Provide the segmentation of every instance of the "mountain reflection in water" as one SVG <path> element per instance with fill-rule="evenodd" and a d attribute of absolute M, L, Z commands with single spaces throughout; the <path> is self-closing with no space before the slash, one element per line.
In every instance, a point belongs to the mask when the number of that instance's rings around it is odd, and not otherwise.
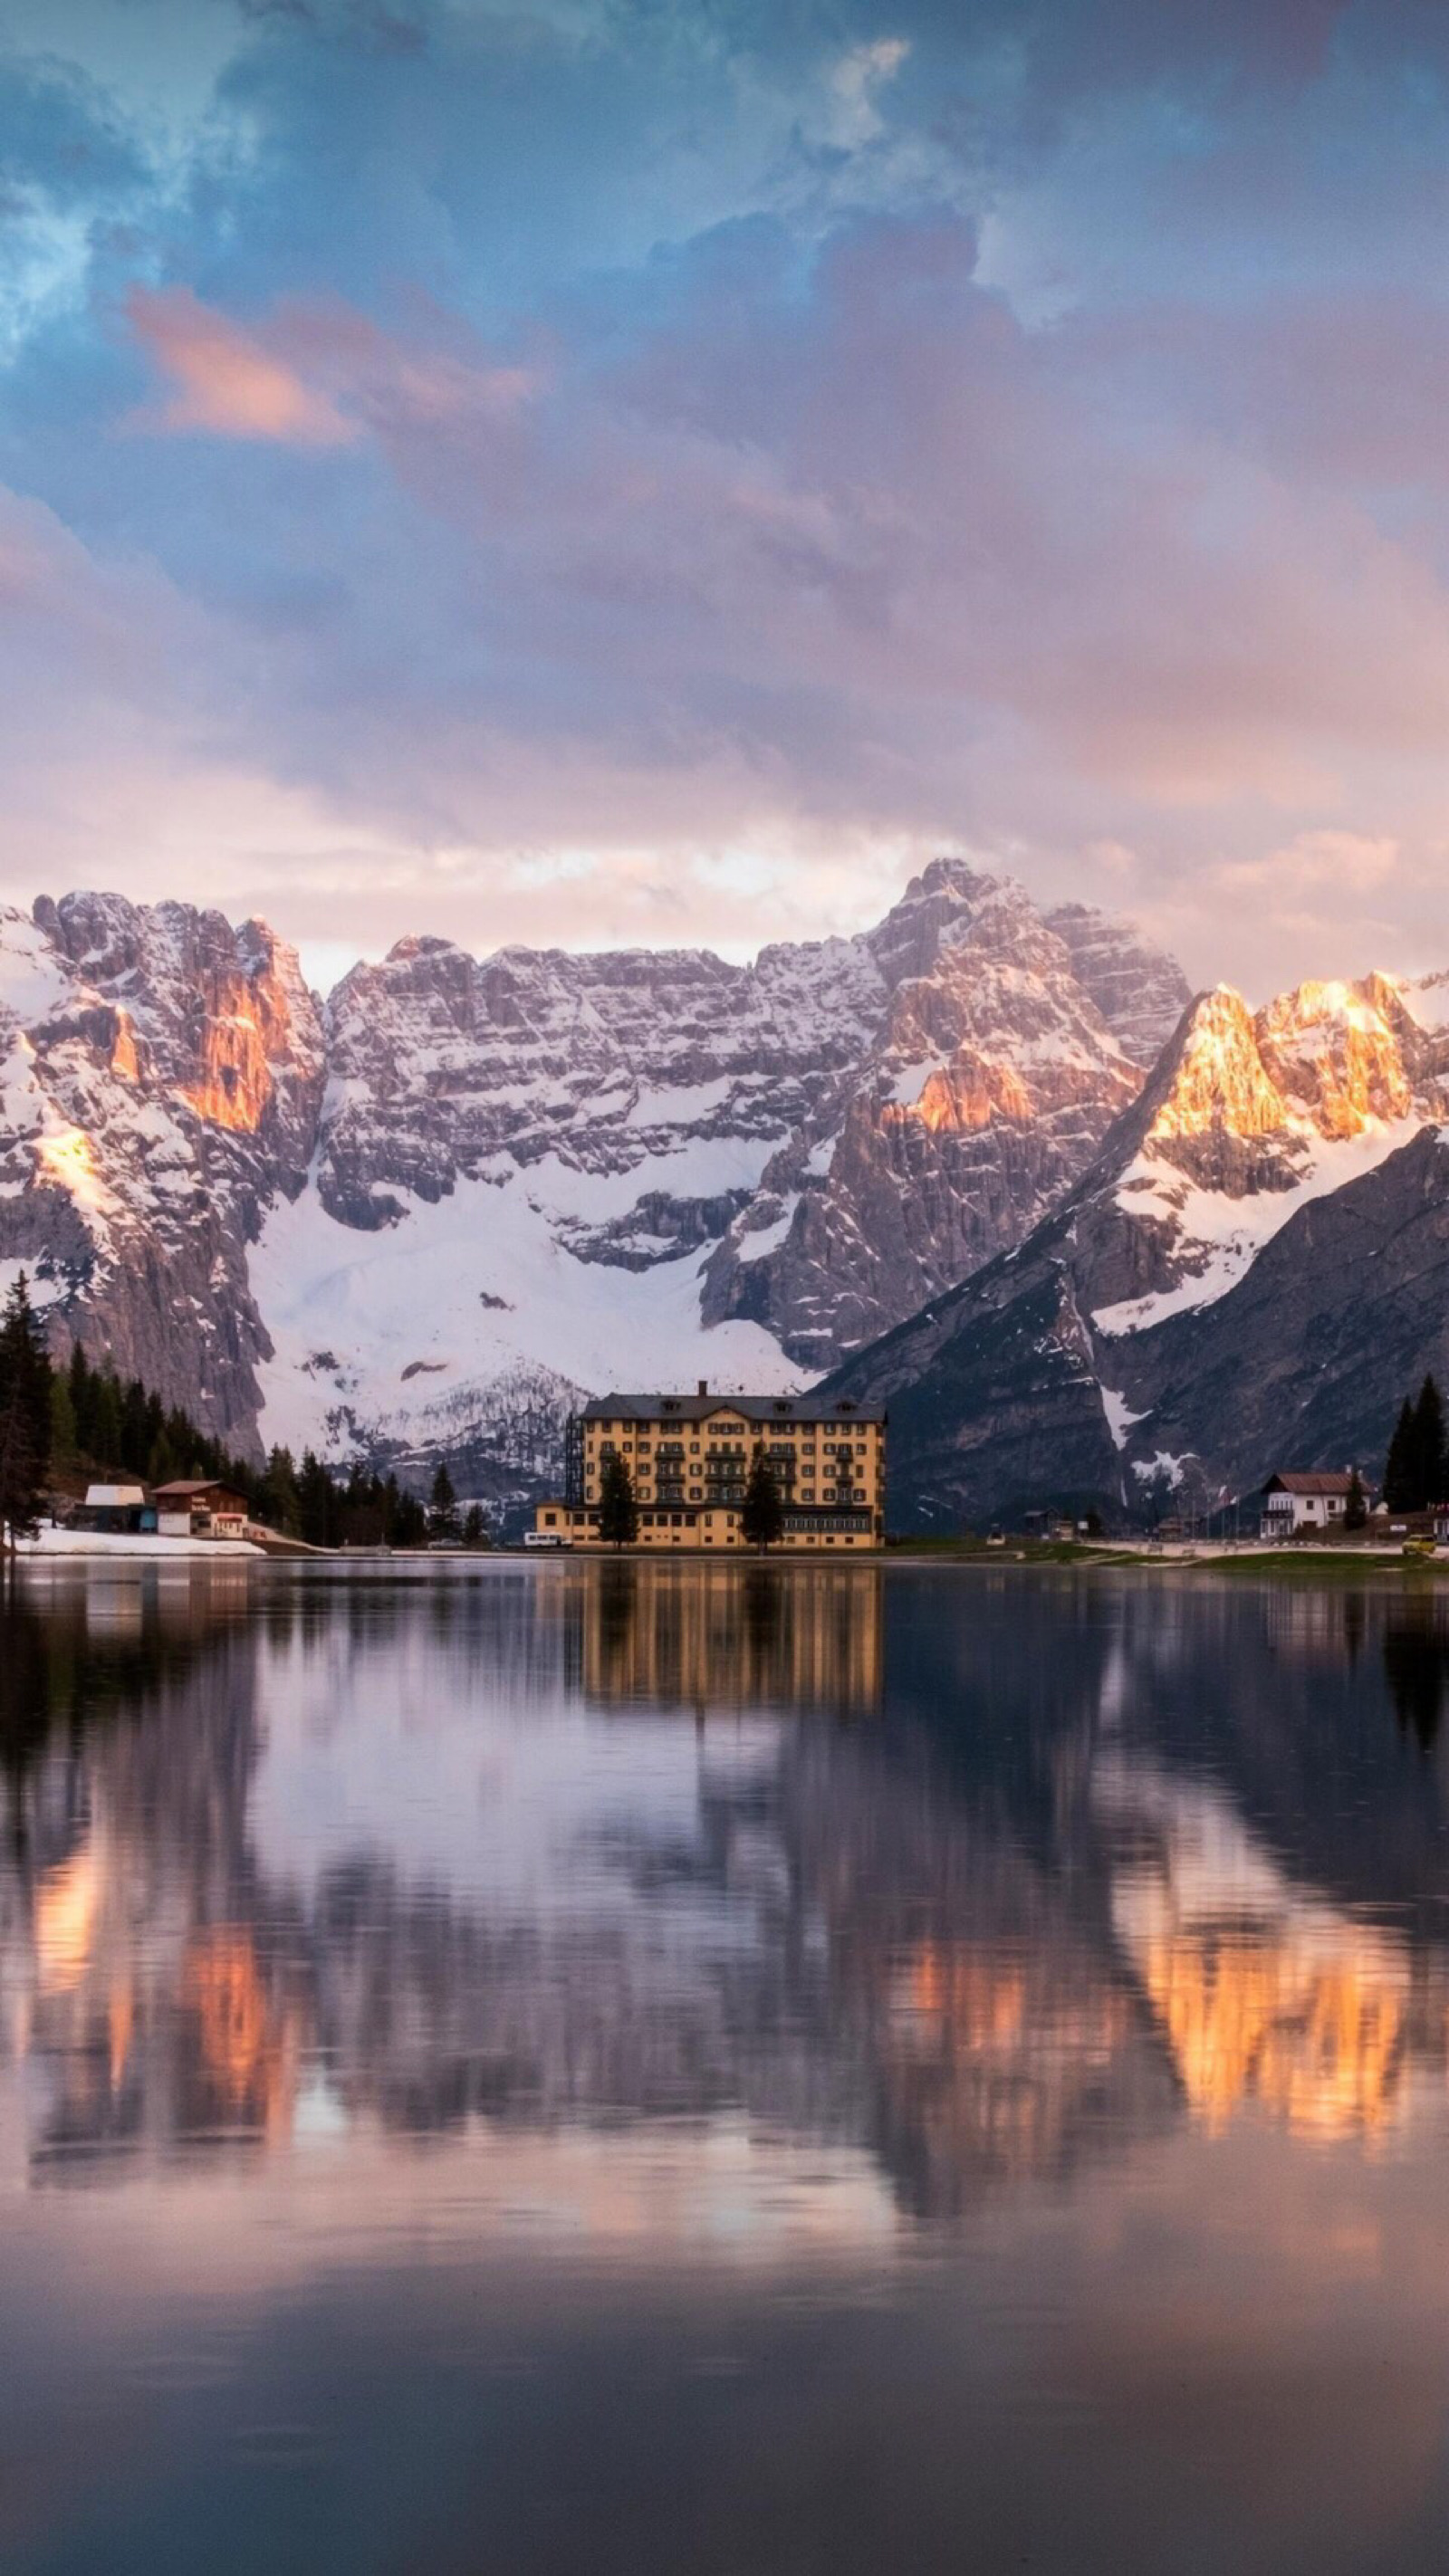
<path fill-rule="evenodd" d="M 471 1584 L 272 1581 L 260 1598 L 221 1575 L 23 1590 L 7 1611 L 0 1688 L 0 2142 L 31 2185 L 142 2170 L 208 2147 L 269 2154 L 319 2134 L 334 2143 L 581 2132 L 606 2141 L 680 2122 L 863 2159 L 900 2219 L 951 2220 L 1004 2190 L 1062 2177 L 1196 2120 L 1212 2131 L 1252 2113 L 1306 2138 L 1376 2140 L 1443 2092 L 1449 2024 L 1443 1781 L 1433 1725 L 1449 1654 L 1443 1608 L 1271 1590 L 1161 1593 L 1064 1583 L 1042 1599 L 1010 1581 L 871 1570 L 619 1566 L 491 1569 Z"/>
<path fill-rule="evenodd" d="M 0 2415 L 0 2563 L 7 2576 L 459 2576 L 772 2576 L 1232 2569 L 1246 2576 L 1438 2576 L 1449 2509 L 1444 2251 L 1449 2238 L 1449 1730 L 1438 1726 L 1449 1632 L 1437 1591 L 924 1567 L 496 1563 L 473 1567 L 135 1570 L 107 1582 L 28 1568 L 0 1601 L 0 2298 L 13 2362 Z"/>

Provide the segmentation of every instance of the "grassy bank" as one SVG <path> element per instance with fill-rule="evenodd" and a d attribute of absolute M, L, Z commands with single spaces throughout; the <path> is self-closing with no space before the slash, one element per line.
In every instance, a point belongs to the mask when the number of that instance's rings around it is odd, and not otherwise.
<path fill-rule="evenodd" d="M 1244 1580 L 1330 1585 L 1386 1579 L 1424 1584 L 1449 1579 L 1449 1551 L 1437 1558 L 1411 1557 L 1368 1549 L 1278 1548 L 1267 1550 L 1220 1550 L 1204 1545 L 1200 1553 L 1187 1554 L 1171 1543 L 1160 1551 L 1109 1543 L 1010 1541 L 1004 1546 L 990 1546 L 980 1539 L 944 1538 L 900 1541 L 888 1549 L 892 1561 L 951 1563 L 1012 1568 L 1062 1566 L 1182 1575 L 1209 1572 Z"/>

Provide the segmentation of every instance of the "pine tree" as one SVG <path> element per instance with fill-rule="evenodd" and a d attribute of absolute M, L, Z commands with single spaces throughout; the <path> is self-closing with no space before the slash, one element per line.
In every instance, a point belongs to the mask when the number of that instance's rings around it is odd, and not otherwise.
<path fill-rule="evenodd" d="M 138 1377 L 126 1383 L 121 1402 L 121 1430 L 120 1461 L 129 1474 L 139 1478 L 145 1475 L 151 1437 L 147 1417 L 147 1396 L 145 1387 Z"/>
<path fill-rule="evenodd" d="M 52 1465 L 57 1472 L 69 1472 L 75 1468 L 78 1448 L 77 1428 L 71 1378 L 67 1372 L 57 1371 L 52 1376 L 50 1395 L 50 1453 Z"/>
<path fill-rule="evenodd" d="M 619 1452 L 611 1452 L 604 1457 L 600 1483 L 600 1509 L 599 1534 L 602 1542 L 619 1548 L 635 1543 L 638 1533 L 638 1516 L 633 1482 L 628 1468 Z"/>
<path fill-rule="evenodd" d="M 175 1453 L 164 1425 L 162 1429 L 152 1441 L 147 1454 L 145 1480 L 152 1488 L 169 1483 L 181 1472 Z"/>
<path fill-rule="evenodd" d="M 1404 1399 L 1391 1440 L 1384 1471 L 1383 1498 L 1390 1511 L 1404 1511 L 1415 1507 L 1412 1497 L 1416 1476 L 1416 1428 L 1414 1407 L 1409 1399 Z"/>
<path fill-rule="evenodd" d="M 474 1550 L 486 1549 L 491 1544 L 488 1528 L 480 1505 L 475 1502 L 468 1507 L 462 1526 L 462 1541 L 465 1546 Z"/>
<path fill-rule="evenodd" d="M 1409 1508 L 1425 1510 L 1443 1498 L 1446 1480 L 1445 1469 L 1446 1434 L 1443 1402 L 1434 1376 L 1426 1374 L 1413 1415 L 1416 1498 Z"/>
<path fill-rule="evenodd" d="M 1359 1532 L 1367 1526 L 1368 1512 L 1366 1493 L 1356 1466 L 1351 1472 L 1348 1492 L 1345 1505 L 1344 1526 L 1346 1531 Z"/>
<path fill-rule="evenodd" d="M 93 1406 L 94 1376 L 82 1347 L 78 1342 L 73 1344 L 67 1373 L 75 1424 L 76 1447 L 81 1454 L 89 1454 L 94 1446 L 91 1437 Z"/>
<path fill-rule="evenodd" d="M 268 1457 L 263 1493 L 258 1497 L 264 1521 L 284 1535 L 297 1536 L 300 1530 L 301 1514 L 294 1462 L 290 1450 L 284 1447 L 274 1447 Z"/>
<path fill-rule="evenodd" d="M 335 1543 L 335 1529 L 337 1518 L 337 1500 L 333 1483 L 326 1469 L 309 1448 L 303 1454 L 297 1481 L 300 1535 L 310 1546 L 327 1547 Z"/>
<path fill-rule="evenodd" d="M 780 1540 L 784 1529 L 784 1515 L 778 1482 L 761 1447 L 757 1445 L 743 1499 L 741 1514 L 741 1533 L 747 1545 L 766 1549 Z"/>
<path fill-rule="evenodd" d="M 19 1535 L 32 1535 L 38 1525 L 49 1459 L 51 1367 L 29 1299 L 27 1277 L 20 1272 L 0 1317 L 0 1530 L 12 1551 Z"/>
<path fill-rule="evenodd" d="M 106 1469 L 117 1470 L 122 1464 L 122 1426 L 120 1392 L 113 1373 L 107 1370 L 91 1377 L 89 1435 L 85 1444 L 94 1460 Z"/>
<path fill-rule="evenodd" d="M 455 1543 L 458 1533 L 457 1495 L 445 1461 L 440 1460 L 432 1483 L 428 1524 L 428 1533 L 431 1540 L 444 1543 Z"/>

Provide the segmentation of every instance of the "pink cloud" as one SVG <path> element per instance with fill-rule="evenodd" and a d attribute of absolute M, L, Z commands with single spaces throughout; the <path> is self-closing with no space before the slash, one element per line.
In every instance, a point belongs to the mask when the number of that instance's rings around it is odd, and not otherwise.
<path fill-rule="evenodd" d="M 1029 328 L 978 282 L 970 228 L 941 222 L 842 226 L 802 296 L 764 237 L 695 264 L 684 292 L 606 318 L 558 314 L 502 356 L 464 319 L 415 294 L 386 330 L 338 298 L 281 301 L 243 330 L 181 293 L 137 297 L 132 322 L 176 389 L 165 427 L 212 426 L 234 441 L 367 442 L 366 543 L 357 544 L 355 472 L 318 478 L 308 533 L 317 591 L 216 609 L 205 655 L 176 657 L 180 716 L 158 751 L 156 800 L 211 849 L 214 764 L 288 791 L 260 815 L 243 901 L 312 936 L 329 935 L 338 900 L 369 947 L 423 925 L 483 946 L 502 936 L 692 940 L 825 930 L 872 917 L 916 858 L 949 843 L 1023 872 L 1043 894 L 1088 893 L 1150 915 L 1204 981 L 1224 973 L 1258 990 L 1304 973 L 1441 962 L 1449 592 L 1418 512 L 1378 506 L 1377 470 L 1416 470 L 1442 360 L 1424 353 L 1385 450 L 1364 403 L 1335 402 L 1302 471 L 1309 392 L 1334 355 L 1326 317 L 1294 298 L 1218 332 L 1165 308 L 1130 325 Z M 91 835 L 67 875 L 113 874 L 118 790 L 96 780 Z M 244 499 L 253 462 L 238 452 L 225 470 Z M 36 815 L 30 849 L 62 837 Z"/>
<path fill-rule="evenodd" d="M 152 291 L 136 286 L 128 297 L 127 313 L 133 331 L 174 390 L 159 411 L 142 415 L 142 426 L 174 434 L 200 433 L 298 447 L 333 447 L 351 442 L 358 430 L 326 393 L 307 383 L 295 367 L 235 323 L 205 306 L 186 288 Z"/>
<path fill-rule="evenodd" d="M 337 447 L 371 429 L 386 438 L 408 430 L 495 429 L 508 422 L 542 386 L 545 374 L 536 362 L 498 362 L 442 316 L 425 315 L 430 331 L 392 337 L 340 299 L 283 302 L 257 328 L 246 330 L 181 287 L 158 291 L 137 287 L 127 301 L 131 329 L 175 390 L 159 412 L 142 412 L 137 425 L 169 433 L 204 432 L 232 439 L 305 447 Z"/>

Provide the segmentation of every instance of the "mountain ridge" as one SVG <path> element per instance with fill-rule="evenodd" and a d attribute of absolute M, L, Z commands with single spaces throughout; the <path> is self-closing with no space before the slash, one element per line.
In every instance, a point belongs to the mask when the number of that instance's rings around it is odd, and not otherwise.
<path fill-rule="evenodd" d="M 579 1397 L 635 1374 L 787 1391 L 819 1378 L 892 1389 L 898 1518 L 937 1525 L 1077 1482 L 1121 1512 L 1235 1471 L 1246 1450 L 1204 1422 L 1193 1371 L 1227 1385 L 1214 1314 L 1289 1232 L 1267 1275 L 1282 1279 L 1294 1244 L 1337 1240 L 1343 1196 L 1449 1117 L 1449 976 L 1305 983 L 1254 1010 L 1226 986 L 1192 997 L 1175 963 L 1128 925 L 1076 904 L 1043 909 L 1014 881 L 938 858 L 866 932 L 765 948 L 744 966 L 700 950 L 579 953 L 508 947 L 477 959 L 451 941 L 411 935 L 318 1001 L 275 932 L 193 907 L 82 893 L 0 915 L 0 1277 L 26 1263 L 56 1341 L 76 1336 L 251 1453 L 275 1441 L 425 1474 L 445 1454 L 469 1490 L 516 1511 L 556 1475 L 562 1424 Z M 1385 1223 L 1393 1178 L 1358 1202 L 1359 1223 Z M 1280 1426 L 1286 1440 L 1313 1404 L 1301 1385 Z M 910 1373 L 935 1416 L 916 1439 Z"/>
<path fill-rule="evenodd" d="M 1078 906 L 1047 915 L 1011 882 L 949 858 L 930 863 L 872 928 L 848 938 L 768 946 L 743 967 L 701 950 L 576 953 L 510 947 L 476 959 L 452 942 L 418 934 L 349 974 L 322 1005 L 273 931 L 182 904 L 138 905 L 119 895 L 75 894 L 0 916 L 0 1032 L 8 1075 L 0 1142 L 0 1266 L 29 1265 L 53 1332 L 113 1357 L 232 1442 L 367 1452 L 419 1468 L 446 1452 L 484 1495 L 518 1500 L 548 1475 L 569 1407 L 619 1374 L 620 1354 L 647 1347 L 655 1374 L 794 1387 L 1020 1232 L 1073 1180 L 1126 1100 L 1187 990 L 1175 965 L 1137 933 Z"/>
<path fill-rule="evenodd" d="M 1449 1228 L 1449 1168 L 1441 1149 L 1449 1086 L 1442 976 L 1415 981 L 1372 975 L 1352 984 L 1306 984 L 1253 1012 L 1225 986 L 1195 998 L 1139 1098 L 1114 1125 L 1089 1171 L 1027 1238 L 830 1376 L 828 1390 L 893 1404 L 894 1516 L 904 1525 L 939 1526 L 1056 1501 L 1130 1517 L 1170 1499 L 1203 1510 L 1250 1489 L 1276 1467 L 1376 1462 L 1406 1384 L 1449 1359 L 1442 1310 L 1395 1267 L 1398 1248 L 1412 1238 L 1427 1276 L 1438 1272 L 1438 1229 Z M 1343 1269 L 1325 1297 L 1320 1274 L 1325 1261 Z"/>

